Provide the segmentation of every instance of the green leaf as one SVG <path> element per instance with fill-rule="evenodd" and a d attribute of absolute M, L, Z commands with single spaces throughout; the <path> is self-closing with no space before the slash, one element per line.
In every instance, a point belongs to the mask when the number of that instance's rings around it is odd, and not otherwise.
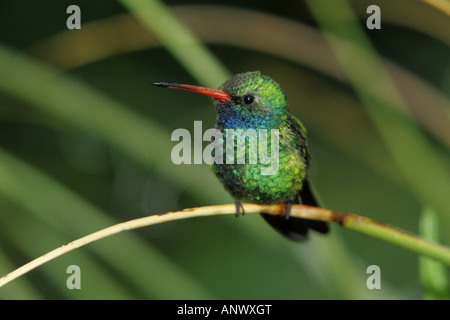
<path fill-rule="evenodd" d="M 440 262 L 421 255 L 419 262 L 420 274 L 420 278 L 423 289 L 423 295 L 425 299 L 450 299 L 449 290 L 449 284 L 445 266 Z M 439 241 L 439 227 L 438 216 L 435 210 L 430 207 L 425 207 L 422 213 L 420 223 L 420 234 L 424 237 L 432 241 L 437 242 Z"/>

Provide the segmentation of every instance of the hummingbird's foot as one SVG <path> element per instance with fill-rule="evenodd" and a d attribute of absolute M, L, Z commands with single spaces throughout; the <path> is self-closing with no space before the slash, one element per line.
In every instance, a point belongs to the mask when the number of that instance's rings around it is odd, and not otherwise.
<path fill-rule="evenodd" d="M 243 205 L 242 204 L 240 200 L 236 199 L 235 200 L 236 212 L 235 217 L 240 217 L 238 216 L 243 215 L 245 214 Z"/>
<path fill-rule="evenodd" d="M 285 209 L 283 214 L 282 215 L 286 220 L 290 218 L 291 208 L 292 204 L 291 202 L 287 202 L 285 205 Z"/>

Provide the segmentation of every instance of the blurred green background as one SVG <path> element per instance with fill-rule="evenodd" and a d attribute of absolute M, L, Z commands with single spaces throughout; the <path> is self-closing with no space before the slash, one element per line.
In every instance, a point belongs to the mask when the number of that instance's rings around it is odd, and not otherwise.
<path fill-rule="evenodd" d="M 206 165 L 172 165 L 170 132 L 180 127 L 192 130 L 194 120 L 202 120 L 204 130 L 214 125 L 215 111 L 209 98 L 183 92 L 163 90 L 152 86 L 151 82 L 164 81 L 197 84 L 218 87 L 230 74 L 258 70 L 278 81 L 288 96 L 292 111 L 307 126 L 312 155 L 311 181 L 324 207 L 353 212 L 418 234 L 421 212 L 430 207 L 438 214 L 440 242 L 450 244 L 450 185 L 450 41 L 448 12 L 420 1 L 178 1 L 46 1 L 24 0 L 0 2 L 0 276 L 63 244 L 110 225 L 143 216 L 197 206 L 233 202 Z M 421 284 L 418 255 L 393 245 L 334 225 L 328 236 L 311 235 L 310 241 L 300 244 L 283 239 L 256 214 L 237 218 L 229 215 L 171 222 L 113 236 L 74 251 L 44 265 L 0 289 L 1 299 L 418 299 L 426 295 Z M 364 82 L 352 81 L 365 73 L 365 61 L 342 62 L 321 33 L 322 26 L 349 42 L 371 40 L 370 51 L 381 61 L 392 82 L 377 76 L 364 78 Z M 67 266 L 75 264 L 81 268 L 81 290 L 66 289 Z M 68 30 L 66 8 L 73 3 L 81 8 L 81 30 Z M 381 30 L 368 30 L 366 8 L 373 3 L 381 8 Z M 367 290 L 367 266 L 378 265 L 381 270 L 381 290 Z M 351 8 L 357 23 L 343 13 L 347 3 Z M 445 276 L 438 297 L 446 298 Z"/>

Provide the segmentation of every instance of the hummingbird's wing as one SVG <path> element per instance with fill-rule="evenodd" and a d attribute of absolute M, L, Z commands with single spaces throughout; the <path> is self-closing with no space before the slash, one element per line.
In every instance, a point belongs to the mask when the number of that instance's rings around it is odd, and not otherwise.
<path fill-rule="evenodd" d="M 309 180 L 304 180 L 302 188 L 299 192 L 299 198 L 298 200 L 299 204 L 303 204 L 318 207 L 319 205 L 316 198 L 313 194 L 309 184 Z M 328 223 L 322 221 L 306 219 L 291 218 L 294 220 L 302 220 L 306 223 L 308 227 L 318 232 L 326 234 L 329 230 Z"/>
<path fill-rule="evenodd" d="M 306 219 L 278 216 L 266 214 L 262 214 L 263 218 L 275 229 L 288 238 L 295 241 L 302 241 L 307 240 L 307 235 L 309 228 L 321 233 L 327 233 L 329 229 L 327 222 Z M 290 126 L 291 133 L 299 139 L 292 139 L 289 141 L 290 147 L 295 149 L 300 154 L 308 169 L 310 161 L 310 155 L 306 137 L 306 129 L 299 120 L 294 117 L 291 117 Z M 303 204 L 313 206 L 319 206 L 318 202 L 313 194 L 308 181 L 306 177 L 302 183 L 302 188 L 298 191 L 297 198 L 289 202 L 293 204 Z"/>
<path fill-rule="evenodd" d="M 310 155 L 308 143 L 306 135 L 306 129 L 300 121 L 295 117 L 291 115 L 290 122 L 290 129 L 293 134 L 297 139 L 291 140 L 293 145 L 292 146 L 303 158 L 306 165 L 306 171 L 309 167 L 310 161 Z"/>

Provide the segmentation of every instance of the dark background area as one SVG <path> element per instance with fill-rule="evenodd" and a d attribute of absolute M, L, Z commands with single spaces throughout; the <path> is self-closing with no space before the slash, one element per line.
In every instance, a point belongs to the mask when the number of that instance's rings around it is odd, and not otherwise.
<path fill-rule="evenodd" d="M 95 105 L 86 105 L 84 93 L 88 90 L 100 93 L 162 135 L 137 142 L 151 155 L 146 163 L 127 150 L 127 140 L 108 139 L 85 126 L 82 118 L 69 120 L 39 104 L 40 92 L 20 95 L 0 85 L 0 274 L 5 274 L 34 258 L 65 243 L 112 224 L 148 215 L 203 205 L 231 203 L 231 199 L 206 164 L 176 166 L 170 163 L 170 150 L 176 143 L 170 140 L 170 133 L 177 128 L 192 130 L 194 120 L 202 120 L 204 130 L 213 126 L 216 114 L 211 99 L 183 92 L 164 90 L 151 86 L 152 81 L 199 83 L 163 45 L 144 42 L 138 50 L 125 44 L 142 32 L 131 28 L 121 33 L 108 29 L 108 19 L 129 12 L 117 1 L 3 1 L 0 5 L 0 44 L 21 58 L 40 64 L 54 73 L 53 82 L 66 79 L 82 84 L 72 89 L 80 96 L 79 105 L 93 112 L 85 117 L 98 121 L 98 128 L 114 127 L 126 137 L 140 126 L 123 127 L 115 118 L 100 117 Z M 419 256 L 391 244 L 333 225 L 328 236 L 312 235 L 308 242 L 300 244 L 289 242 L 277 234 L 258 215 L 246 215 L 237 219 L 228 215 L 176 221 L 128 232 L 94 243 L 58 258 L 0 289 L 2 299 L 204 299 L 417 299 L 423 297 L 419 274 Z M 356 213 L 418 234 L 421 213 L 427 205 L 409 185 L 351 85 L 347 82 L 304 62 L 283 56 L 284 48 L 275 48 L 281 55 L 223 42 L 220 36 L 213 42 L 200 38 L 231 73 L 259 70 L 275 79 L 287 93 L 292 111 L 306 126 L 312 153 L 311 181 L 324 207 Z M 428 101 L 450 119 L 448 99 L 450 84 L 448 15 L 419 1 L 350 1 L 362 29 L 382 59 L 390 62 L 417 81 L 400 83 L 405 92 L 416 93 L 426 100 L 413 112 L 417 126 L 449 178 L 450 174 L 449 127 L 433 133 L 433 111 Z M 185 9 L 195 19 L 195 12 L 223 6 L 239 13 L 244 9 L 285 20 L 295 25 L 312 27 L 319 34 L 318 24 L 304 1 L 163 1 L 166 6 L 182 13 Z M 366 7 L 376 3 L 381 7 L 382 30 L 369 30 L 365 27 Z M 73 264 L 80 266 L 82 273 L 82 290 L 68 290 L 66 268 Z M 71 3 L 81 7 L 82 30 L 68 30 L 66 9 Z M 382 290 L 368 290 L 366 268 L 375 264 L 381 268 Z M 113 51 L 105 44 L 105 53 L 89 60 L 76 59 L 92 48 L 97 54 L 109 38 L 124 42 L 124 47 Z M 106 32 L 80 48 L 71 36 L 91 33 L 100 23 Z M 448 230 L 449 212 L 438 209 L 441 243 L 450 243 Z M 293 46 L 308 46 L 300 35 L 290 39 Z M 6 81 L 10 78 L 20 84 L 17 75 L 3 73 L 0 67 L 0 77 Z M 443 99 L 440 106 L 425 96 L 430 92 Z M 50 44 L 59 36 L 58 55 Z M 79 61 L 76 66 L 63 66 L 61 62 Z M 421 119 L 428 115 L 428 127 Z M 450 190 L 436 190 L 447 195 Z M 430 90 L 421 94 L 423 86 Z"/>

